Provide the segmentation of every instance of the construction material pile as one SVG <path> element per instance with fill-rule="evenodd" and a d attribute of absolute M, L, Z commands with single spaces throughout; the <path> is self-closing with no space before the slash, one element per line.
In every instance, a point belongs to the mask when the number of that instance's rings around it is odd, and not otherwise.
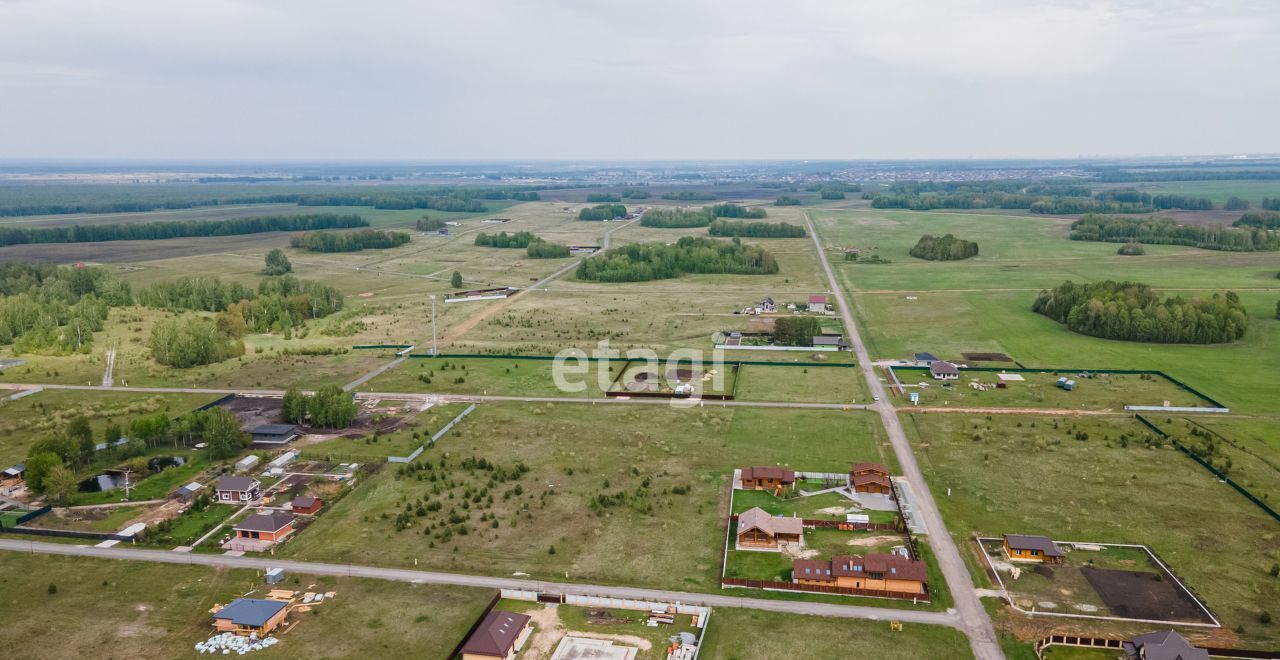
<path fill-rule="evenodd" d="M 239 636 L 228 632 L 215 635 L 207 640 L 194 645 L 194 649 L 201 654 L 219 654 L 226 655 L 234 652 L 239 655 L 268 648 L 277 644 L 279 640 L 271 636 L 259 640 L 257 634 L 253 633 L 247 637 Z"/>

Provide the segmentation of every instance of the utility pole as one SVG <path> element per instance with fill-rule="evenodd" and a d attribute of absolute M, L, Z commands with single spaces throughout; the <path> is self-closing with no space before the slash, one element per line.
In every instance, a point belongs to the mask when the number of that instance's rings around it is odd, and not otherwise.
<path fill-rule="evenodd" d="M 431 295 L 430 298 L 431 302 L 432 348 L 431 352 L 432 356 L 438 355 L 437 340 L 436 311 L 435 303 L 436 299 L 436 295 Z"/>

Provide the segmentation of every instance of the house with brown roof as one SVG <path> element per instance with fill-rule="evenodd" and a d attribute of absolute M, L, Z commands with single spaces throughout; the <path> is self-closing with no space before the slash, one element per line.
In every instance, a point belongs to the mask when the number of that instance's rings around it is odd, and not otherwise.
<path fill-rule="evenodd" d="M 513 660 L 531 633 L 530 617 L 522 614 L 495 610 L 488 613 L 461 648 L 462 660 L 491 660 L 495 658 L 506 660 Z"/>
<path fill-rule="evenodd" d="M 1065 555 L 1052 539 L 1044 536 L 1018 535 L 1003 535 L 1003 548 L 1010 560 L 1018 561 L 1058 563 L 1062 561 Z"/>
<path fill-rule="evenodd" d="M 759 507 L 755 507 L 739 515 L 737 523 L 737 542 L 740 547 L 752 549 L 780 550 L 782 543 L 794 543 L 803 544 L 803 521 L 799 518 L 773 516 Z"/>
<path fill-rule="evenodd" d="M 793 561 L 792 582 L 800 585 L 879 590 L 913 594 L 926 594 L 927 568 L 923 562 L 896 554 L 870 553 L 864 556 L 835 556 L 831 560 L 797 559 Z"/>
<path fill-rule="evenodd" d="M 280 511 L 260 511 L 245 518 L 233 527 L 234 538 L 224 544 L 223 549 L 260 552 L 283 540 L 293 532 L 295 518 L 288 513 Z"/>
<path fill-rule="evenodd" d="M 751 490 L 763 490 L 776 491 L 780 489 L 789 488 L 795 484 L 796 478 L 795 472 L 789 469 L 780 467 L 748 467 L 741 469 L 741 479 L 742 489 Z"/>
<path fill-rule="evenodd" d="M 856 492 L 883 494 L 890 494 L 893 490 L 887 467 L 881 464 L 872 462 L 862 462 L 852 465 L 849 474 L 850 484 Z"/>
<path fill-rule="evenodd" d="M 955 364 L 944 361 L 936 361 L 929 364 L 929 369 L 932 377 L 936 380 L 958 380 L 960 376 L 959 369 Z"/>
<path fill-rule="evenodd" d="M 314 515 L 322 506 L 322 501 L 318 498 L 310 496 L 298 496 L 293 499 L 290 504 L 291 512 L 296 515 Z"/>

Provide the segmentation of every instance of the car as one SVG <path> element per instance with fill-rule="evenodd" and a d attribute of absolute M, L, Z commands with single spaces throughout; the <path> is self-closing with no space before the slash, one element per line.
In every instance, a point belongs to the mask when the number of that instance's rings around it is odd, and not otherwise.
<path fill-rule="evenodd" d="M 878 402 L 880 401 L 880 397 L 878 396 L 873 396 L 873 400 L 876 402 Z"/>

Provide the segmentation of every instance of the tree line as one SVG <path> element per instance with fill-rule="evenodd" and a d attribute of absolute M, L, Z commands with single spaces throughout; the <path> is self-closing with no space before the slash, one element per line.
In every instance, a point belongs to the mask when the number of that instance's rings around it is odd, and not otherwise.
<path fill-rule="evenodd" d="M 421 231 L 436 231 L 446 227 L 446 223 L 444 220 L 437 218 L 433 218 L 427 215 L 425 215 L 416 221 L 415 226 L 416 230 Z"/>
<path fill-rule="evenodd" d="M 971 241 L 960 239 L 951 234 L 937 237 L 925 233 L 908 253 L 919 259 L 944 261 L 967 259 L 978 255 L 979 247 L 977 243 Z"/>
<path fill-rule="evenodd" d="M 777 318 L 774 323 L 773 338 L 775 344 L 786 346 L 811 346 L 813 337 L 821 334 L 821 324 L 819 318 L 812 316 L 786 316 Z"/>
<path fill-rule="evenodd" d="M 754 219 L 767 217 L 767 212 L 763 209 L 749 209 L 731 202 L 703 207 L 697 210 L 679 209 L 650 209 L 642 215 L 640 224 L 645 227 L 658 228 L 686 228 L 707 227 L 719 217 Z"/>
<path fill-rule="evenodd" d="M 781 196 L 776 198 L 774 204 L 776 206 L 799 206 L 802 204 L 802 200 L 793 196 Z"/>
<path fill-rule="evenodd" d="M 778 272 L 778 265 L 772 254 L 757 246 L 743 245 L 738 239 L 728 242 L 705 238 L 681 237 L 675 244 L 632 244 L 612 249 L 594 258 L 582 260 L 576 272 L 578 279 L 605 282 L 632 282 L 674 278 L 686 273 L 755 274 L 770 274 Z"/>
<path fill-rule="evenodd" d="M 339 429 L 347 427 L 354 423 L 358 415 L 358 407 L 354 400 L 353 394 L 343 391 L 338 385 L 327 385 L 318 390 L 314 395 L 308 396 L 294 385 L 286 390 L 282 402 L 282 415 L 286 422 L 300 424 L 309 420 L 311 425 L 318 427 Z"/>
<path fill-rule="evenodd" d="M 1181 225 L 1171 218 L 1164 216 L 1130 217 L 1096 214 L 1089 214 L 1072 223 L 1070 236 L 1072 240 L 1154 244 L 1167 244 L 1188 246 L 1214 250 L 1235 251 L 1256 251 L 1280 249 L 1280 234 L 1273 230 L 1254 227 L 1230 227 L 1219 225 Z"/>
<path fill-rule="evenodd" d="M 1078 284 L 1068 281 L 1053 289 L 1041 291 L 1033 303 L 1032 310 L 1064 324 L 1073 332 L 1102 338 L 1161 343 L 1184 343 L 1203 344 L 1231 342 L 1244 337 L 1248 324 L 1247 313 L 1234 292 L 1228 291 L 1225 296 L 1216 293 L 1208 299 L 1175 297 L 1163 298 L 1148 285 L 1138 283 L 1108 281 Z"/>
<path fill-rule="evenodd" d="M 1265 210 L 1280 211 L 1280 197 L 1275 198 L 1263 198 L 1261 204 L 1261 208 Z"/>
<path fill-rule="evenodd" d="M 293 236 L 290 240 L 291 247 L 319 253 L 354 252 L 366 249 L 388 249 L 407 244 L 410 240 L 410 234 L 403 232 L 366 229 L 360 231 L 339 233 L 323 231 L 311 232 L 298 236 Z"/>
<path fill-rule="evenodd" d="M 618 195 L 606 193 L 598 193 L 594 194 L 589 194 L 586 199 L 587 202 L 592 203 L 616 203 L 621 202 L 622 197 Z"/>
<path fill-rule="evenodd" d="M 707 201 L 716 199 L 716 195 L 712 193 L 699 191 L 687 191 L 682 191 L 670 192 L 662 194 L 661 198 L 665 200 L 676 201 Z"/>
<path fill-rule="evenodd" d="M 713 236 L 724 237 L 784 238 L 806 237 L 806 232 L 803 227 L 783 222 L 776 223 L 758 222 L 746 222 L 718 219 L 709 224 L 709 234 Z"/>
<path fill-rule="evenodd" d="M 985 208 L 1024 209 L 1037 214 L 1129 213 L 1148 213 L 1153 211 L 1173 209 L 1196 210 L 1213 210 L 1213 204 L 1209 198 L 1175 194 L 1152 194 L 1129 188 L 1108 189 L 1093 193 L 1085 186 L 1047 182 L 1002 181 L 998 182 L 899 182 L 891 186 L 888 193 L 866 193 L 863 197 L 870 200 L 873 208 L 894 208 L 923 211 L 939 209 L 981 209 Z"/>
<path fill-rule="evenodd" d="M 486 234 L 482 232 L 476 236 L 475 245 L 499 248 L 524 248 L 528 257 L 538 259 L 565 258 L 569 256 L 570 252 L 567 246 L 550 242 L 529 232 L 520 232 L 508 235 L 505 231 L 495 235 Z"/>
<path fill-rule="evenodd" d="M 1280 229 L 1280 212 L 1274 211 L 1253 211 L 1245 213 L 1237 220 L 1232 225 L 1236 227 L 1247 227 L 1271 230 Z"/>
<path fill-rule="evenodd" d="M 263 278 L 255 292 L 237 282 L 224 281 L 213 276 L 182 277 L 154 285 L 138 292 L 138 303 L 144 306 L 172 311 L 184 310 L 221 313 L 215 318 L 215 325 L 229 337 L 238 338 L 248 333 L 283 332 L 302 325 L 308 320 L 322 318 L 342 310 L 344 305 L 343 295 L 335 288 L 321 283 L 288 276 Z"/>
<path fill-rule="evenodd" d="M 591 221 L 607 221 L 612 219 L 625 217 L 627 214 L 626 206 L 622 204 L 602 204 L 593 207 L 581 209 L 578 216 L 578 220 Z"/>
<path fill-rule="evenodd" d="M 264 216 L 212 221 L 205 220 L 83 225 L 63 227 L 25 228 L 7 227 L 0 228 L 0 246 L 40 243 L 71 243 L 131 240 L 157 240 L 175 238 L 241 235 L 271 232 L 350 228 L 369 226 L 368 222 L 357 214 L 313 214 Z"/>

